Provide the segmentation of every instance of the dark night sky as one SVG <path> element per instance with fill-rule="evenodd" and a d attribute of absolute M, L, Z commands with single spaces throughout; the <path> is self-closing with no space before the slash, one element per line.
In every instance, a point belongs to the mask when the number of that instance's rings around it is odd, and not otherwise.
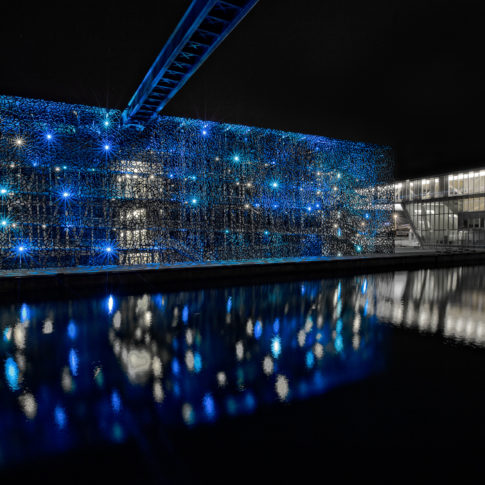
<path fill-rule="evenodd" d="M 484 33 L 479 1 L 459 0 L 262 0 L 167 106 L 163 114 L 239 123 L 391 145 L 396 153 L 396 177 L 403 178 L 485 165 L 485 159 L 482 141 L 485 81 L 482 72 Z M 97 2 L 39 2 L 33 7 L 23 2 L 11 2 L 1 7 L 2 25 L 0 32 L 0 93 L 123 109 L 159 51 L 189 4 L 190 0 L 136 1 L 128 3 L 101 0 Z"/>

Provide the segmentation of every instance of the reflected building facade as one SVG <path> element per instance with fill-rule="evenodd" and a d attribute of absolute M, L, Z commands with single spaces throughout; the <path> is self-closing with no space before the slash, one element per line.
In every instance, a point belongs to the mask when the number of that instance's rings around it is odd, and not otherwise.
<path fill-rule="evenodd" d="M 357 307 L 373 314 L 382 322 L 389 322 L 394 325 L 417 330 L 428 333 L 436 333 L 460 342 L 480 347 L 485 347 L 485 301 L 484 296 L 485 278 L 480 267 L 460 267 L 440 270 L 420 270 L 409 272 L 396 272 L 387 280 L 379 276 L 368 276 L 368 290 L 366 295 L 356 295 Z"/>
<path fill-rule="evenodd" d="M 119 297 L 109 296 L 86 305 L 84 301 L 76 301 L 2 307 L 0 311 L 2 338 L 0 346 L 3 365 L 0 383 L 0 456 L 11 463 L 48 452 L 56 453 L 74 447 L 106 441 L 119 442 L 129 438 L 131 431 L 123 416 L 137 416 L 140 409 L 150 418 L 145 424 L 151 428 L 189 426 L 252 413 L 262 406 L 303 399 L 323 393 L 336 386 L 363 378 L 381 368 L 386 329 L 368 315 L 348 304 L 361 289 L 362 283 L 360 279 L 349 283 L 336 280 L 213 290 Z M 138 426 L 144 427 L 141 417 Z"/>

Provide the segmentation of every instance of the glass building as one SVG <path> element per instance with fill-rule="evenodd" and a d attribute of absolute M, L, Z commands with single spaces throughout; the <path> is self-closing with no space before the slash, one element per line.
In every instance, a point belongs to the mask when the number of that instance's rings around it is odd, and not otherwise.
<path fill-rule="evenodd" d="M 470 170 L 432 177 L 402 181 L 394 184 L 395 203 L 394 226 L 396 237 L 396 246 L 485 246 L 485 170 Z"/>

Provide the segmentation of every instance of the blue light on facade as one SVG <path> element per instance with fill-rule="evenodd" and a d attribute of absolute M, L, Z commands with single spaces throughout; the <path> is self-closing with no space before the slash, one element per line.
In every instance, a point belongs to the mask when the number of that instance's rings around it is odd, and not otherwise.
<path fill-rule="evenodd" d="M 0 150 L 4 162 L 0 170 L 0 225 L 12 236 L 0 244 L 0 259 L 3 268 L 61 266 L 112 264 L 160 263 L 269 258 L 343 255 L 392 251 L 392 233 L 385 224 L 391 220 L 393 195 L 386 187 L 392 171 L 389 148 L 244 126 L 160 116 L 140 133 L 127 130 L 120 123 L 120 112 L 92 107 L 0 96 Z M 20 200 L 29 201 L 37 217 L 33 220 L 27 211 L 18 213 L 17 208 Z M 22 247 L 32 249 L 32 257 L 19 259 Z M 57 194 L 61 208 L 50 205 L 51 194 Z M 163 224 L 151 224 L 154 215 L 163 218 Z M 363 218 L 365 222 L 365 233 L 358 235 Z M 15 226 L 5 223 L 15 213 Z M 58 237 L 59 229 L 68 234 Z M 50 127 L 39 132 L 39 126 Z"/>
<path fill-rule="evenodd" d="M 100 248 L 101 252 L 100 258 L 102 262 L 112 263 L 116 261 L 118 257 L 118 248 L 117 244 L 113 241 L 108 241 Z"/>
<path fill-rule="evenodd" d="M 25 243 L 19 243 L 14 249 L 16 256 L 20 259 L 24 258 L 28 256 L 30 252 L 30 247 Z"/>

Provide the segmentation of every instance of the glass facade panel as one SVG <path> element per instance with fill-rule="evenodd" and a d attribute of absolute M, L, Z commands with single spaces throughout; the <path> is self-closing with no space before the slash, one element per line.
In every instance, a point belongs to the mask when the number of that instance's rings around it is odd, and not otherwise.
<path fill-rule="evenodd" d="M 395 184 L 397 196 L 405 213 L 422 244 L 445 245 L 478 245 L 485 246 L 485 170 L 448 174 L 435 178 L 427 178 L 402 182 Z"/>

